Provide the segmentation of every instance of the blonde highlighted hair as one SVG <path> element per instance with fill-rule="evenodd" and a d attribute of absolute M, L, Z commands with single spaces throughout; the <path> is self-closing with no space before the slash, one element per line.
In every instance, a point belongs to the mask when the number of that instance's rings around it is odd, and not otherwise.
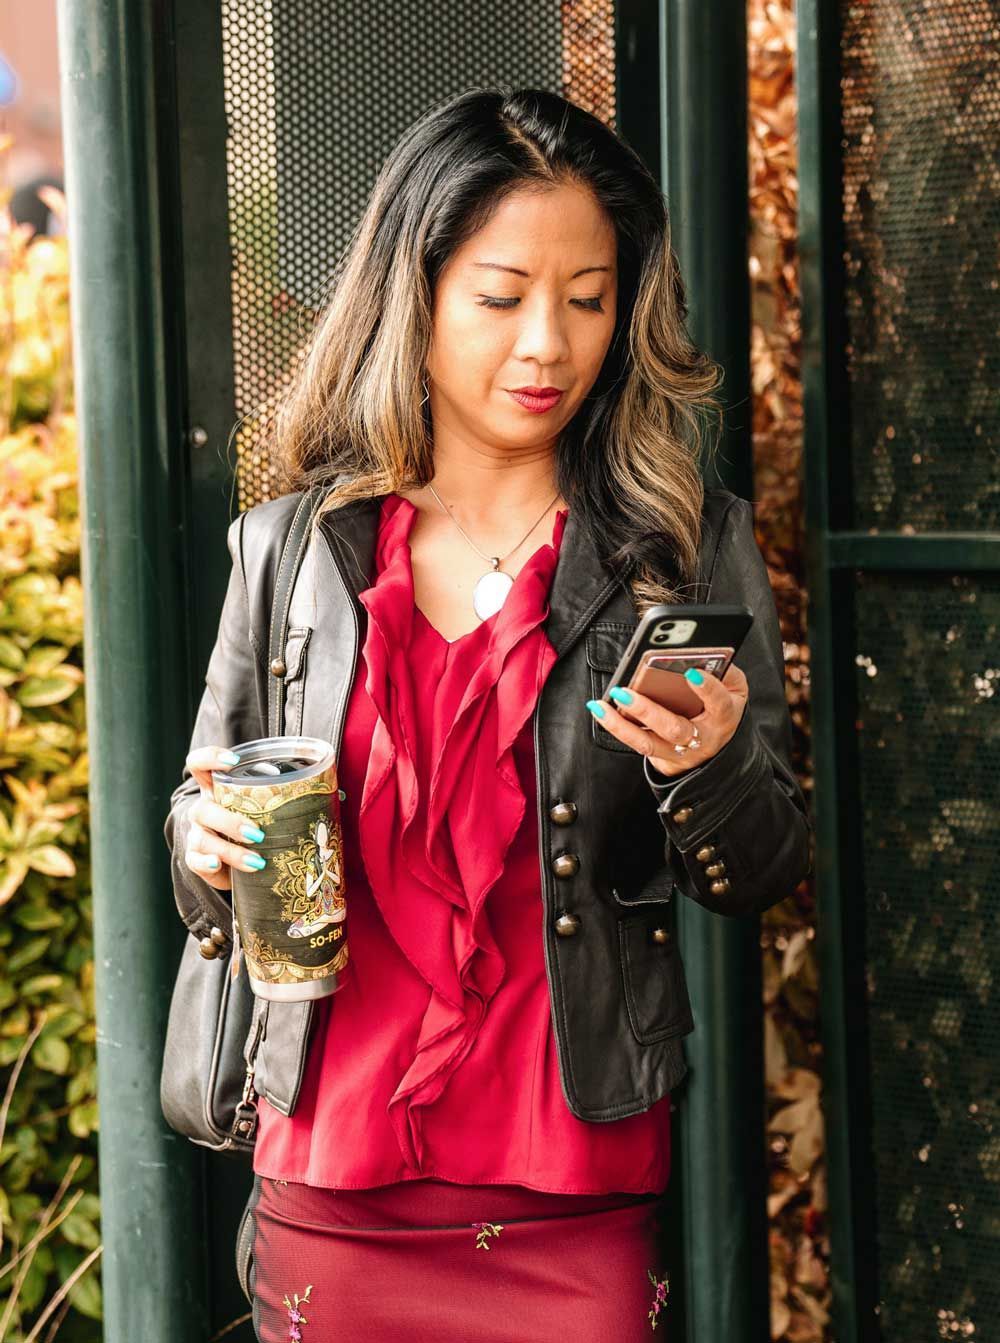
<path fill-rule="evenodd" d="M 324 512 L 354 500 L 427 484 L 434 474 L 432 427 L 423 386 L 436 278 L 454 251 L 483 226 L 503 197 L 518 189 L 573 183 L 589 188 L 616 228 L 618 251 L 618 306 L 615 331 L 602 370 L 583 404 L 559 437 L 555 464 L 557 485 L 612 570 L 634 558 L 629 586 L 638 611 L 655 602 L 684 600 L 684 589 L 695 577 L 703 498 L 701 467 L 716 441 L 721 412 L 715 397 L 721 370 L 687 338 L 685 290 L 671 242 L 664 196 L 638 156 L 599 119 L 558 95 L 541 89 L 474 88 L 427 112 L 405 132 L 384 163 L 365 210 L 333 277 L 329 296 L 287 387 L 266 419 L 270 463 L 281 493 L 327 484 L 348 473 L 324 503 Z"/>

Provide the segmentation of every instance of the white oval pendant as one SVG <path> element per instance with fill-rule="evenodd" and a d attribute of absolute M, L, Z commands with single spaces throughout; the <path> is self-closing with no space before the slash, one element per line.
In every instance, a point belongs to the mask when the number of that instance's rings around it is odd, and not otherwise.
<path fill-rule="evenodd" d="M 476 583 L 473 593 L 473 604 L 476 613 L 483 621 L 500 609 L 513 585 L 514 580 L 510 575 L 498 570 L 491 570 L 483 575 Z"/>

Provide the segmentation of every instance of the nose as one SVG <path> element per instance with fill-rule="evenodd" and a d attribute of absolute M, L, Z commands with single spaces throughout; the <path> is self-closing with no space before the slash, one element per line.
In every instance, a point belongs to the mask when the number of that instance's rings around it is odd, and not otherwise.
<path fill-rule="evenodd" d="M 523 300 L 519 310 L 520 319 L 514 351 L 515 358 L 520 362 L 537 364 L 542 372 L 567 361 L 570 351 L 566 328 L 566 316 L 561 309 L 560 301 L 539 295 L 533 299 Z"/>

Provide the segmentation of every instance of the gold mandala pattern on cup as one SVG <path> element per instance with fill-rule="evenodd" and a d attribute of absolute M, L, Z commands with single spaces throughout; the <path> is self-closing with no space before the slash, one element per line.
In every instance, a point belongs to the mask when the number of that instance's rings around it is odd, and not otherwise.
<path fill-rule="evenodd" d="M 337 793 L 336 768 L 332 766 L 327 770 L 311 778 L 291 783 L 281 783 L 253 785 L 220 783 L 216 785 L 215 800 L 221 805 L 238 811 L 264 828 L 270 824 L 277 809 L 301 797 L 306 796 Z"/>

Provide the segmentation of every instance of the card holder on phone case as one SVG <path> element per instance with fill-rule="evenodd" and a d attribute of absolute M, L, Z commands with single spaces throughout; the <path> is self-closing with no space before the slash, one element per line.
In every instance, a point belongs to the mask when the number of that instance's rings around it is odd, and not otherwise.
<path fill-rule="evenodd" d="M 683 674 L 649 666 L 640 666 L 629 683 L 631 688 L 656 701 L 673 712 L 688 718 L 696 716 L 703 711 L 704 705 L 688 684 Z"/>

